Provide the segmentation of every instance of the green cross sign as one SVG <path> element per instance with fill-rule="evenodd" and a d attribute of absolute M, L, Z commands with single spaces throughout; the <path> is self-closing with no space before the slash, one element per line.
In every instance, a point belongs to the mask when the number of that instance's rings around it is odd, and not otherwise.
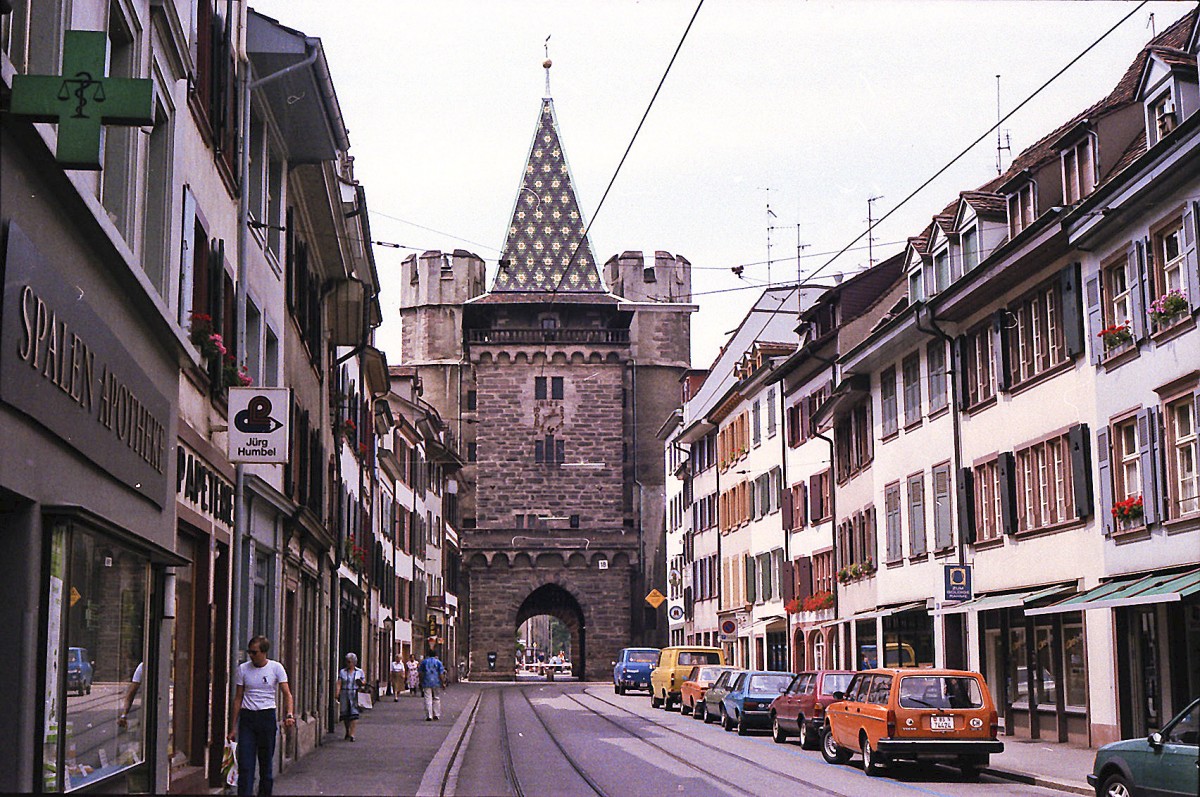
<path fill-rule="evenodd" d="M 65 33 L 62 76 L 14 75 L 10 111 L 14 115 L 30 117 L 35 121 L 58 123 L 57 161 L 66 169 L 101 170 L 100 151 L 102 125 L 148 125 L 154 122 L 153 82 L 148 79 L 106 78 L 109 56 L 108 35 L 102 31 L 71 30 Z"/>

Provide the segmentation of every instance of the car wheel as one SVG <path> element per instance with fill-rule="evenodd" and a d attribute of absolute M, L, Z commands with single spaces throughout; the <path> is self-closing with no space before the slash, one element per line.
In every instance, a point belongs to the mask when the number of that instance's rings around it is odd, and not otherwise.
<path fill-rule="evenodd" d="M 91 684 L 88 684 L 82 691 L 83 694 L 87 694 L 90 695 L 92 688 Z"/>
<path fill-rule="evenodd" d="M 714 719 L 708 711 L 706 703 L 701 703 L 697 718 L 701 720 L 705 724 L 710 724 Z"/>
<path fill-rule="evenodd" d="M 721 724 L 724 730 L 731 733 L 734 729 L 734 724 L 732 719 L 724 708 L 722 706 L 721 713 Z"/>
<path fill-rule="evenodd" d="M 830 729 L 827 726 L 823 731 L 821 737 L 821 748 L 822 756 L 827 763 L 834 764 L 845 764 L 849 759 L 850 755 L 850 751 L 840 746 L 833 737 Z"/>
<path fill-rule="evenodd" d="M 651 703 L 651 708 L 659 708 L 662 704 L 660 699 L 654 695 L 653 691 L 651 691 L 650 701 Z"/>
<path fill-rule="evenodd" d="M 694 703 L 690 706 L 681 700 L 680 704 L 679 711 L 681 715 L 690 716 L 694 711 Z"/>
<path fill-rule="evenodd" d="M 614 690 L 615 694 L 619 695 L 623 695 L 623 689 L 621 685 L 614 683 Z"/>
<path fill-rule="evenodd" d="M 773 741 L 779 744 L 785 743 L 787 739 L 787 734 L 780 725 L 778 718 L 774 717 L 772 723 L 772 737 Z"/>
<path fill-rule="evenodd" d="M 819 744 L 819 734 L 812 730 L 808 722 L 803 716 L 799 716 L 798 719 L 799 742 L 802 749 L 807 750 L 812 750 L 817 748 Z"/>
<path fill-rule="evenodd" d="M 863 768 L 865 774 L 872 777 L 877 776 L 881 773 L 883 762 L 880 755 L 875 751 L 871 745 L 868 737 L 864 734 L 861 739 L 861 751 L 863 759 Z"/>
<path fill-rule="evenodd" d="M 1131 797 L 1132 792 L 1126 779 L 1119 773 L 1113 773 L 1104 780 L 1100 794 L 1104 797 Z"/>
<path fill-rule="evenodd" d="M 663 709 L 666 711 L 670 711 L 674 710 L 675 706 L 675 702 L 669 693 L 664 695 L 663 702 Z"/>
<path fill-rule="evenodd" d="M 748 735 L 749 729 L 746 723 L 744 713 L 739 718 L 736 724 L 737 734 L 740 736 L 744 736 Z"/>

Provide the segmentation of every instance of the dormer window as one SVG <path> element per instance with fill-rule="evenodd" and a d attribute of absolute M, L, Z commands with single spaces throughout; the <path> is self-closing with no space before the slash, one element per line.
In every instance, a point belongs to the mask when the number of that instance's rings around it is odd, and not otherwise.
<path fill-rule="evenodd" d="M 1061 151 L 1064 202 L 1069 205 L 1077 203 L 1094 190 L 1097 180 L 1094 152 L 1094 138 L 1089 133 L 1072 146 Z"/>
<path fill-rule="evenodd" d="M 951 279 L 951 259 L 949 245 L 933 255 L 933 273 L 934 283 L 931 295 L 935 295 L 945 290 L 948 286 Z"/>
<path fill-rule="evenodd" d="M 1148 104 L 1148 130 L 1149 144 L 1152 146 L 1168 134 L 1176 127 L 1178 120 L 1175 104 L 1171 91 L 1169 89 Z"/>
<path fill-rule="evenodd" d="M 1036 195 L 1034 182 L 1030 180 L 1025 182 L 1008 195 L 1008 217 L 1010 238 L 1014 237 L 1032 224 L 1036 217 Z"/>
<path fill-rule="evenodd" d="M 918 302 L 924 299 L 922 272 L 919 268 L 910 272 L 908 276 L 908 292 L 910 304 Z"/>
<path fill-rule="evenodd" d="M 980 259 L 978 228 L 973 226 L 962 232 L 960 237 L 963 263 L 963 273 L 965 274 L 971 271 L 979 265 Z"/>

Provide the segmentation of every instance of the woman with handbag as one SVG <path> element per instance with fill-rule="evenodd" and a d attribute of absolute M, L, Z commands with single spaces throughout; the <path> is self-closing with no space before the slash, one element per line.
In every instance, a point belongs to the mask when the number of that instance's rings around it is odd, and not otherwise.
<path fill-rule="evenodd" d="M 365 672 L 357 666 L 357 655 L 351 652 L 346 654 L 345 659 L 346 666 L 339 671 L 335 697 L 339 704 L 340 714 L 340 719 L 345 725 L 345 740 L 355 741 L 356 724 L 360 716 L 359 710 L 358 697 L 359 690 L 366 686 Z"/>

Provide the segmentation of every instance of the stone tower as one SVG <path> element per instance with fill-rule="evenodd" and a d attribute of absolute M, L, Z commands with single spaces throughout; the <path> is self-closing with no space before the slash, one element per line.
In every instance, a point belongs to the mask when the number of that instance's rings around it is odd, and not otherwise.
<path fill-rule="evenodd" d="M 611 293 L 600 278 L 560 141 L 552 100 L 543 100 L 501 258 L 490 291 L 483 294 L 483 264 L 473 254 L 431 252 L 405 260 L 401 311 L 403 363 L 419 368 L 426 398 L 455 429 L 467 464 L 460 489 L 467 631 L 472 678 L 513 679 L 516 629 L 529 617 L 549 614 L 570 627 L 577 676 L 605 679 L 617 650 L 631 644 L 665 644 L 667 623 L 642 600 L 652 587 L 665 592 L 663 454 L 655 433 L 678 404 L 678 378 L 690 365 L 690 263 L 661 251 L 647 269 L 640 253 L 625 253 L 605 265 Z"/>

